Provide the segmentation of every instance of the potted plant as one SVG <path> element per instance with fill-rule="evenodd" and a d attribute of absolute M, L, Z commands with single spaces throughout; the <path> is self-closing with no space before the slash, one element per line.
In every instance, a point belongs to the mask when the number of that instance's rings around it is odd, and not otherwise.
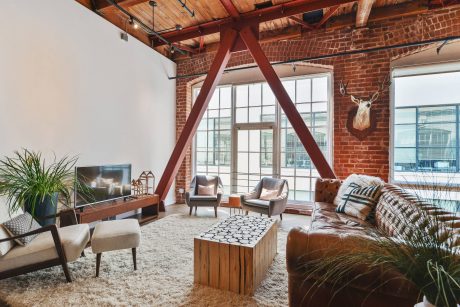
<path fill-rule="evenodd" d="M 314 260 L 305 260 L 303 267 L 307 280 L 316 280 L 315 285 L 319 287 L 325 283 L 340 285 L 344 287 L 356 279 L 373 272 L 392 270 L 398 272 L 413 284 L 423 296 L 423 301 L 415 306 L 420 307 L 446 307 L 457 306 L 460 299 L 460 262 L 459 247 L 455 246 L 456 236 L 453 225 L 443 219 L 443 214 L 433 214 L 437 209 L 441 213 L 446 211 L 447 202 L 435 205 L 426 202 L 427 197 L 421 197 L 417 194 L 419 206 L 414 206 L 413 211 L 400 215 L 396 224 L 401 225 L 406 231 L 402 234 L 395 236 L 391 236 L 384 231 L 379 229 L 369 230 L 368 237 L 357 238 L 353 251 L 336 250 L 327 252 L 323 258 Z M 364 264 L 369 270 L 356 277 L 356 268 Z M 446 187 L 439 187 L 433 186 L 432 194 L 439 196 Z M 434 197 L 429 200 L 439 199 L 438 197 Z"/>
<path fill-rule="evenodd" d="M 70 205 L 73 188 L 78 183 L 75 179 L 74 171 L 74 167 L 77 161 L 77 157 L 70 157 L 66 156 L 58 160 L 56 156 L 51 164 L 47 164 L 41 153 L 24 149 L 21 151 L 15 151 L 13 157 L 6 157 L 0 160 L 0 195 L 6 196 L 6 202 L 9 208 L 9 212 L 15 212 L 21 208 L 30 213 L 43 226 L 55 223 L 59 197 L 65 205 Z M 54 217 L 42 219 L 49 216 L 54 216 Z"/>

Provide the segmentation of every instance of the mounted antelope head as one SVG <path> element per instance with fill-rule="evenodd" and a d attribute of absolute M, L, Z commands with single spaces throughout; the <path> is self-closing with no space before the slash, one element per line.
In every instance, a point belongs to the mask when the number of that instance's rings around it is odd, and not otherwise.
<path fill-rule="evenodd" d="M 391 83 L 388 75 L 379 86 L 378 90 L 373 94 L 366 98 L 359 97 L 348 93 L 347 89 L 348 83 L 344 84 L 343 81 L 340 81 L 340 92 L 342 96 L 350 96 L 352 101 L 358 106 L 356 113 L 353 119 L 353 128 L 362 131 L 371 127 L 370 116 L 370 111 L 373 103 L 377 100 L 380 95 Z"/>

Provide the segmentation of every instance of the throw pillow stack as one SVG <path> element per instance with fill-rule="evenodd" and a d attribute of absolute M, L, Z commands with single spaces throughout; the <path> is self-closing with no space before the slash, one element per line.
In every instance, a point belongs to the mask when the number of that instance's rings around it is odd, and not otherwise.
<path fill-rule="evenodd" d="M 365 221 L 369 221 L 373 219 L 374 210 L 381 195 L 381 190 L 384 184 L 384 183 L 380 178 L 363 175 L 352 174 L 344 181 L 340 188 L 334 201 L 336 208 L 336 212 L 343 213 L 360 219 Z"/>

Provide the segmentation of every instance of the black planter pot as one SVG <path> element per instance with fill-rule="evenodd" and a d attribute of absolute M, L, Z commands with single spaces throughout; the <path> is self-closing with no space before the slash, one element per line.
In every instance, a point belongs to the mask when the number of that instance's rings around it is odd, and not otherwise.
<path fill-rule="evenodd" d="M 56 219 L 58 199 L 58 192 L 46 197 L 43 202 L 38 201 L 35 205 L 35 210 L 34 214 L 32 214 L 32 207 L 29 203 L 25 205 L 25 211 L 26 211 L 33 215 L 40 225 L 43 226 L 51 225 L 56 223 Z M 54 217 L 43 219 L 43 217 L 50 216 L 54 215 Z"/>

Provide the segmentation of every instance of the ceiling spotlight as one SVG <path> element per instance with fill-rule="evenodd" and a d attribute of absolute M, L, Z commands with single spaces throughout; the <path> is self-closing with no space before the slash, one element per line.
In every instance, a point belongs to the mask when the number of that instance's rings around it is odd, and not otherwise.
<path fill-rule="evenodd" d="M 138 29 L 139 27 L 139 26 L 135 21 L 133 27 L 135 28 L 133 29 Z"/>
<path fill-rule="evenodd" d="M 157 5 L 156 1 L 152 0 L 150 0 L 149 3 L 149 5 L 153 7 L 157 6 Z"/>
<path fill-rule="evenodd" d="M 175 49 L 171 44 L 170 49 L 170 53 L 173 54 L 174 54 L 175 50 Z"/>
<path fill-rule="evenodd" d="M 138 29 L 139 27 L 138 23 L 134 21 L 133 17 L 130 17 L 129 21 L 128 21 L 131 26 L 135 29 Z"/>
<path fill-rule="evenodd" d="M 177 31 L 181 31 L 183 29 L 182 25 L 178 24 L 177 25 L 176 23 L 175 28 Z"/>

